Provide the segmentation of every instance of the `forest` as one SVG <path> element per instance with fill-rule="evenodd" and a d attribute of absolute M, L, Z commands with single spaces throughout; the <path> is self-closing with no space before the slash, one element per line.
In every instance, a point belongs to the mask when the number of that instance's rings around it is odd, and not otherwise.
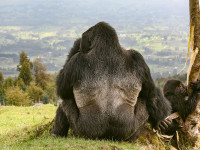
<path fill-rule="evenodd" d="M 56 74 L 50 74 L 46 73 L 46 67 L 41 61 L 39 58 L 34 59 L 33 63 L 30 60 L 27 56 L 27 55 L 23 50 L 20 54 L 19 64 L 16 66 L 16 70 L 20 71 L 19 72 L 18 76 L 13 77 L 9 76 L 8 77 L 4 79 L 3 73 L 1 71 L 0 74 L 0 101 L 1 105 L 7 105 L 24 106 L 28 106 L 32 105 L 36 103 L 41 103 L 45 104 L 49 103 L 57 105 L 58 98 L 56 94 L 56 89 L 55 84 Z"/>

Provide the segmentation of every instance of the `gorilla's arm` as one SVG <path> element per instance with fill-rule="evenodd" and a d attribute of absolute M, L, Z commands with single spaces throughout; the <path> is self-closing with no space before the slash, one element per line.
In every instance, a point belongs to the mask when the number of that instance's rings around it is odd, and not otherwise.
<path fill-rule="evenodd" d="M 73 46 L 70 51 L 66 62 L 65 64 L 59 73 L 56 84 L 57 84 L 57 92 L 58 96 L 60 96 L 63 100 L 73 98 L 73 85 L 77 82 L 80 77 L 81 65 L 83 65 L 83 63 L 80 64 L 81 61 L 84 61 L 82 56 L 80 53 L 80 46 L 81 38 L 80 38 L 75 41 Z"/>
<path fill-rule="evenodd" d="M 190 113 L 191 114 L 192 112 L 196 107 L 200 97 L 199 96 L 200 89 L 198 87 L 200 86 L 200 82 L 198 80 L 197 82 L 193 82 L 189 85 L 193 91 L 192 93 L 188 98 L 188 100 L 184 101 L 183 102 L 184 98 L 179 100 L 182 102 L 178 102 L 181 104 L 178 107 L 178 111 L 180 114 L 184 122 Z"/>
<path fill-rule="evenodd" d="M 61 99 L 66 100 L 72 98 L 73 98 L 73 88 L 72 83 L 70 79 L 71 79 L 71 74 L 70 72 L 71 68 L 69 64 L 71 63 L 66 63 L 59 73 L 59 75 L 58 75 L 56 83 L 57 87 L 57 95 L 61 97 Z"/>
<path fill-rule="evenodd" d="M 84 57 L 81 53 L 78 53 L 71 57 L 69 61 L 66 62 L 63 68 L 60 72 L 57 78 L 56 84 L 57 86 L 57 92 L 58 96 L 60 96 L 63 100 L 72 99 L 70 98 L 74 99 L 73 90 L 73 86 L 76 84 L 78 84 L 78 81 L 81 80 L 82 74 L 81 72 L 84 70 L 82 70 L 87 62 Z"/>
<path fill-rule="evenodd" d="M 152 127 L 157 128 L 160 122 L 166 118 L 171 112 L 171 106 L 169 102 L 165 99 L 160 89 L 156 88 L 153 80 L 151 76 L 149 68 L 144 60 L 143 56 L 138 52 L 133 50 L 130 52 L 132 53 L 133 67 L 135 67 L 139 76 L 141 77 L 142 81 L 142 90 L 139 95 L 142 99 L 146 100 L 147 109 L 149 113 L 149 120 L 152 125 Z"/>
<path fill-rule="evenodd" d="M 196 108 L 199 98 L 198 97 L 198 93 L 196 92 L 194 93 L 190 96 L 189 96 L 188 100 L 183 103 L 184 104 L 179 105 L 179 113 L 183 120 L 184 122 L 190 113 L 191 115 L 192 111 Z"/>

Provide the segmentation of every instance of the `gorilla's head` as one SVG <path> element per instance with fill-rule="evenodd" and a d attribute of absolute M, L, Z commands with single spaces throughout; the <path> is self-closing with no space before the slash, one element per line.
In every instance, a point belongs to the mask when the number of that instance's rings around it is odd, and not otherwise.
<path fill-rule="evenodd" d="M 97 24 L 90 28 L 85 32 L 82 35 L 80 47 L 82 52 L 87 52 L 92 49 L 95 48 L 96 50 L 101 49 L 105 49 L 106 47 L 111 48 L 115 47 L 119 47 L 119 43 L 117 35 L 115 29 L 111 27 L 108 23 L 102 22 L 97 23 Z"/>
<path fill-rule="evenodd" d="M 163 91 L 165 96 L 172 94 L 176 94 L 174 93 L 178 94 L 182 94 L 180 95 L 187 93 L 186 90 L 187 92 L 187 87 L 185 86 L 184 85 L 180 80 L 168 80 L 165 85 L 163 89 Z"/>

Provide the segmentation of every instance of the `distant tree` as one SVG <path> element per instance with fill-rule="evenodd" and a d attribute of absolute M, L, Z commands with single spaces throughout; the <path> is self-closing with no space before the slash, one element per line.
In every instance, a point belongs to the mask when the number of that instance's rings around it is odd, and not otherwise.
<path fill-rule="evenodd" d="M 19 87 L 21 90 L 26 91 L 26 86 L 22 79 L 20 78 L 16 78 L 16 79 L 15 83 L 16 81 L 15 85 Z"/>
<path fill-rule="evenodd" d="M 23 92 L 19 87 L 11 87 L 7 89 L 5 93 L 6 101 L 7 99 L 6 103 L 9 105 L 22 106 L 26 106 L 30 105 L 30 102 L 28 94 Z"/>
<path fill-rule="evenodd" d="M 18 77 L 20 79 L 21 78 L 25 84 L 26 85 L 30 85 L 30 83 L 32 79 L 31 75 L 31 71 L 29 63 L 26 61 L 22 64 L 22 67 L 20 69 L 20 73 Z"/>
<path fill-rule="evenodd" d="M 31 74 L 32 63 L 30 61 L 27 55 L 23 50 L 20 54 L 20 58 L 19 63 L 17 66 L 17 70 L 20 72 L 18 78 L 18 79 L 22 79 L 25 84 L 25 85 L 29 85 L 32 79 Z"/>
<path fill-rule="evenodd" d="M 4 95 L 3 80 L 3 75 L 1 71 L 0 74 L 0 104 L 4 104 L 5 97 L 4 99 L 5 96 Z"/>
<path fill-rule="evenodd" d="M 41 87 L 38 87 L 34 85 L 31 85 L 28 90 L 28 94 L 30 98 L 32 101 L 32 102 L 37 103 L 35 102 L 40 102 L 41 97 L 43 96 L 44 92 Z"/>
<path fill-rule="evenodd" d="M 4 82 L 3 86 L 5 90 L 11 87 L 14 87 L 14 82 L 12 78 L 11 77 L 7 77 Z"/>
<path fill-rule="evenodd" d="M 50 78 L 49 74 L 46 73 L 46 68 L 45 64 L 42 63 L 41 60 L 42 59 L 36 58 L 33 63 L 33 68 L 34 72 L 35 80 L 36 85 L 40 86 L 42 89 L 46 89 L 46 87 Z"/>
<path fill-rule="evenodd" d="M 56 102 L 58 98 L 56 92 L 56 87 L 55 83 L 49 83 L 46 88 L 45 91 L 46 95 L 48 95 L 48 102 L 50 102 L 53 103 L 51 102 L 55 103 Z"/>
<path fill-rule="evenodd" d="M 44 94 L 42 98 L 41 99 L 42 102 L 46 104 L 46 103 L 50 103 L 57 104 L 57 100 L 58 98 L 56 92 L 56 83 L 55 85 L 57 74 L 51 74 L 50 76 L 49 74 L 50 80 L 49 79 L 48 83 L 45 90 L 44 89 Z"/>
<path fill-rule="evenodd" d="M 0 87 L 3 86 L 3 75 L 1 71 L 0 74 Z"/>
<path fill-rule="evenodd" d="M 20 58 L 19 63 L 17 66 L 17 71 L 18 69 L 19 73 L 22 67 L 23 63 L 28 62 L 28 65 L 29 63 L 31 70 L 32 68 L 32 64 L 29 59 L 27 55 L 23 50 L 20 54 Z"/>

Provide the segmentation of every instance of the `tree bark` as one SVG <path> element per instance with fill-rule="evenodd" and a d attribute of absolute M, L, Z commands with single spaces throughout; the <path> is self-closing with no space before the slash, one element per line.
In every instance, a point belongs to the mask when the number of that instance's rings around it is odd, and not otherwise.
<path fill-rule="evenodd" d="M 189 40 L 191 47 L 191 56 L 190 65 L 187 74 L 187 80 L 188 86 L 190 82 L 196 81 L 199 75 L 200 69 L 200 50 L 199 52 L 200 46 L 200 15 L 199 4 L 199 0 L 191 0 L 189 1 L 190 15 L 190 40 Z M 190 88 L 189 91 L 190 94 L 192 92 Z"/>
<path fill-rule="evenodd" d="M 191 54 L 190 65 L 187 72 L 187 83 L 189 86 L 190 82 L 192 82 L 196 81 L 199 75 L 200 69 L 200 17 L 199 0 L 189 0 L 190 18 L 190 34 L 188 46 L 188 50 L 189 49 L 191 45 Z M 186 140 L 194 146 L 197 143 L 198 139 L 199 132 L 198 129 L 198 122 L 200 118 L 200 113 L 199 111 L 200 107 L 200 103 L 199 101 L 198 105 L 194 111 L 188 117 L 185 122 L 183 126 L 183 134 Z M 188 94 L 190 95 L 192 92 L 188 85 Z"/>

